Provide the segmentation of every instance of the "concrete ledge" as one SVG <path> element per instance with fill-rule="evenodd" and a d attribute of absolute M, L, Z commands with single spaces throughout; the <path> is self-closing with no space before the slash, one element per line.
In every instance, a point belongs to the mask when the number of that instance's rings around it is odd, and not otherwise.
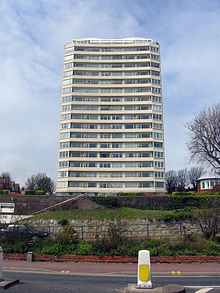
<path fill-rule="evenodd" d="M 19 283 L 19 280 L 18 279 L 14 280 L 10 279 L 5 279 L 1 281 L 0 282 L 0 288 L 6 289 Z"/>
<path fill-rule="evenodd" d="M 153 288 L 149 289 L 142 289 L 142 288 L 137 289 L 135 284 L 128 284 L 128 287 L 123 289 L 122 293 L 134 293 L 136 292 L 143 293 L 141 292 L 146 293 L 184 293 L 186 292 L 184 287 L 179 285 L 174 284 L 170 284 L 163 286 L 155 285 Z"/>

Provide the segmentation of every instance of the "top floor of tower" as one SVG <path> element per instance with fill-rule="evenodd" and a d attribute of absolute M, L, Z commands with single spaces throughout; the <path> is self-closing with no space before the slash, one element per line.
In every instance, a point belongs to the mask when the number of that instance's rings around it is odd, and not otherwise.
<path fill-rule="evenodd" d="M 100 52 L 104 52 L 137 51 L 151 51 L 160 53 L 159 52 L 159 43 L 147 38 L 134 38 L 112 39 L 90 38 L 82 38 L 80 39 L 74 39 L 71 41 L 65 44 L 65 53 L 70 53 L 73 51 L 81 51 Z"/>

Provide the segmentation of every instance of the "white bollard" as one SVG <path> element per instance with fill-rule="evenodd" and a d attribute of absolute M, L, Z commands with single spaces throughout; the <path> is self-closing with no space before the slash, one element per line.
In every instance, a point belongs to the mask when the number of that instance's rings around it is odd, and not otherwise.
<path fill-rule="evenodd" d="M 0 248 L 0 281 L 3 280 L 3 275 L 2 271 L 3 265 L 3 250 L 1 246 Z"/>
<path fill-rule="evenodd" d="M 137 275 L 138 282 L 136 288 L 152 288 L 151 276 L 150 257 L 150 252 L 147 250 L 140 250 L 138 254 L 138 277 Z"/>

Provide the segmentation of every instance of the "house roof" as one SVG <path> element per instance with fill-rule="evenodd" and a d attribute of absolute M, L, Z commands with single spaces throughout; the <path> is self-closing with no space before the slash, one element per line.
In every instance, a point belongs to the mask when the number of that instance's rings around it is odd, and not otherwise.
<path fill-rule="evenodd" d="M 208 179 L 220 179 L 220 175 L 216 174 L 213 174 L 207 173 L 201 176 L 201 177 L 196 180 L 198 181 Z"/>

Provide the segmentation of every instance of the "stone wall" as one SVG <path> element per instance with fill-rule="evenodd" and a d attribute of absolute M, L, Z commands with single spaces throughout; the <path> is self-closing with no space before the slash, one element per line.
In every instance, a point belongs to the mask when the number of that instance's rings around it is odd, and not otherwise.
<path fill-rule="evenodd" d="M 118 228 L 119 233 L 131 238 L 159 237 L 182 236 L 186 234 L 200 233 L 200 229 L 197 223 L 187 222 L 157 222 L 155 221 L 151 222 L 146 219 L 138 219 L 114 220 L 109 220 L 70 220 L 68 224 L 72 226 L 77 233 L 81 239 L 96 239 L 97 237 L 101 238 L 107 235 L 109 230 L 113 228 L 114 226 Z M 52 235 L 56 235 L 62 233 L 63 227 L 54 220 L 38 220 L 34 221 L 26 219 L 25 221 L 30 225 L 34 226 L 42 230 L 49 231 Z"/>
<path fill-rule="evenodd" d="M 16 196 L 8 195 L 0 195 L 0 203 L 14 203 L 15 205 L 15 210 L 14 214 L 19 215 L 30 215 L 38 211 L 49 207 L 63 202 L 67 200 L 71 199 L 71 197 L 56 196 L 42 195 L 24 195 L 20 196 L 20 195 Z M 81 198 L 76 201 L 75 202 L 74 197 L 72 197 L 73 200 L 57 206 L 53 208 L 49 209 L 51 210 L 74 209 L 89 209 L 104 208 L 93 201 L 86 197 L 85 198 Z"/>

